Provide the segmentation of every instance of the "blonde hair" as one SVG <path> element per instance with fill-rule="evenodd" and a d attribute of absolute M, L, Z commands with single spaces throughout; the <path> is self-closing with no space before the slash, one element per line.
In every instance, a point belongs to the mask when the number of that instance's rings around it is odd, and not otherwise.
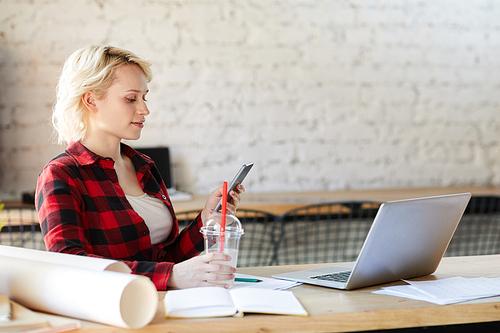
<path fill-rule="evenodd" d="M 115 77 L 115 70 L 122 65 L 131 64 L 138 65 L 144 73 L 148 83 L 152 80 L 151 63 L 141 58 L 129 51 L 109 46 L 90 46 L 75 51 L 66 61 L 63 67 L 56 90 L 56 101 L 53 108 L 52 123 L 57 135 L 57 144 L 85 139 L 87 133 L 86 108 L 81 98 L 87 91 L 93 91 L 97 98 L 104 98 L 108 89 L 112 84 Z"/>

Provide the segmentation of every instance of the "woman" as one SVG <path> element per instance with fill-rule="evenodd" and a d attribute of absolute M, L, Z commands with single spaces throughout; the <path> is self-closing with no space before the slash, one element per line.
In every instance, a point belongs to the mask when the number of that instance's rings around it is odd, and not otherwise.
<path fill-rule="evenodd" d="M 134 273 L 150 277 L 158 290 L 165 290 L 169 287 L 182 288 L 211 285 L 208 281 L 221 281 L 234 278 L 235 269 L 227 265 L 216 264 L 211 261 L 230 261 L 230 256 L 219 253 L 197 256 L 203 249 L 203 238 L 199 230 L 222 196 L 222 187 L 218 188 L 210 195 L 204 208 L 195 220 L 178 235 L 179 227 L 164 183 L 152 160 L 120 141 L 138 139 L 145 124 L 145 118 L 150 113 L 146 104 L 148 85 L 152 78 L 150 63 L 125 50 L 112 47 L 91 46 L 74 52 L 67 60 L 63 68 L 57 89 L 57 96 L 52 118 L 59 142 L 68 144 L 66 151 L 46 164 L 38 179 L 36 198 L 36 205 L 47 250 L 57 252 L 123 260 Z M 234 212 L 245 189 L 241 186 L 230 194 L 232 198 L 228 205 L 228 211 Z"/>

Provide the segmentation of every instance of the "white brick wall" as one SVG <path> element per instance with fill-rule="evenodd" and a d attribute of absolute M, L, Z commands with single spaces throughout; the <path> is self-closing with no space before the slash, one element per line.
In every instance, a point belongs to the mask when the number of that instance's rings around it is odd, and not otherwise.
<path fill-rule="evenodd" d="M 63 149 L 51 144 L 51 129 L 48 123 L 58 72 L 67 56 L 76 49 L 90 44 L 113 45 L 129 49 L 152 60 L 154 74 L 149 101 L 151 112 L 141 139 L 130 144 L 138 146 L 170 146 L 176 181 L 181 190 L 207 194 L 224 180 L 229 180 L 242 163 L 253 160 L 255 166 L 246 182 L 248 192 L 265 192 L 464 185 L 500 185 L 500 4 L 493 1 L 437 1 L 417 2 L 348 0 L 342 1 L 152 0 L 46 1 L 0 0 L 0 199 L 19 198 L 20 192 L 34 189 L 37 175 L 45 163 Z"/>

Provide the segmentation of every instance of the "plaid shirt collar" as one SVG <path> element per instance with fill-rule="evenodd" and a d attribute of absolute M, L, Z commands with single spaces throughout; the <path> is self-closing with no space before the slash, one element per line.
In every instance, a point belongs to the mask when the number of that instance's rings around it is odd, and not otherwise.
<path fill-rule="evenodd" d="M 79 166 L 86 166 L 99 163 L 101 160 L 114 161 L 108 157 L 104 157 L 97 154 L 88 149 L 80 142 L 76 142 L 72 141 L 67 147 L 66 151 L 69 155 L 75 159 Z M 138 172 L 144 173 L 144 168 L 150 169 L 155 163 L 148 157 L 144 155 L 141 155 L 135 150 L 129 146 L 121 142 L 121 152 L 125 153 L 126 156 L 130 158 L 136 167 L 138 167 Z"/>

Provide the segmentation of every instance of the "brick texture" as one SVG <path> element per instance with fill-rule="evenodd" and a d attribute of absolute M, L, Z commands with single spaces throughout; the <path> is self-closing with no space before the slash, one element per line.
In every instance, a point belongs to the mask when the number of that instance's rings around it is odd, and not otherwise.
<path fill-rule="evenodd" d="M 203 194 L 209 193 L 224 180 L 229 180 L 243 162 L 253 161 L 255 166 L 245 183 L 250 192 L 305 191 L 405 187 L 474 185 L 500 185 L 500 3 L 487 0 L 428 1 L 420 2 L 343 0 L 338 1 L 158 0 L 0 0 L 0 200 L 19 198 L 21 192 L 34 189 L 37 175 L 46 162 L 64 149 L 53 144 L 52 131 L 49 122 L 58 72 L 67 56 L 76 49 L 90 44 L 113 45 L 129 49 L 151 60 L 154 74 L 148 98 L 151 112 L 140 140 L 131 144 L 137 146 L 170 146 L 175 180 L 180 190 Z"/>

